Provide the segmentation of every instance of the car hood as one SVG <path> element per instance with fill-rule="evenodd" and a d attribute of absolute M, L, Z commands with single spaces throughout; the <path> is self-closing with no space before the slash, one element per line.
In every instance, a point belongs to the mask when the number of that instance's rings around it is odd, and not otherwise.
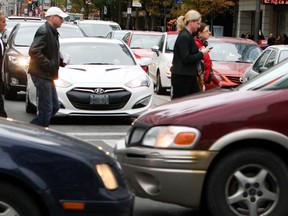
<path fill-rule="evenodd" d="M 108 65 L 69 65 L 64 68 L 60 68 L 59 73 L 59 78 L 63 79 L 72 83 L 100 83 L 104 84 L 121 83 L 125 83 L 134 79 L 138 77 L 146 75 L 146 74 L 138 65 L 132 66 L 122 66 L 116 65 L 118 66 Z"/>
<path fill-rule="evenodd" d="M 153 51 L 150 49 L 131 49 L 134 54 L 136 57 L 137 58 L 151 58 L 153 54 Z"/>
<path fill-rule="evenodd" d="M 28 124 L 23 123 L 10 119 L 7 120 L 3 118 L 0 118 L 0 148 L 4 146 L 4 145 L 8 145 L 12 148 L 23 149 L 23 146 L 28 152 L 30 148 L 31 149 L 37 149 L 41 151 L 57 152 L 57 154 L 69 155 L 80 158 L 84 158 L 93 162 L 108 161 L 112 160 L 105 153 L 97 148 L 91 144 L 87 143 L 75 138 L 67 136 L 61 133 L 48 129 L 44 129 L 41 127 L 35 126 Z"/>
<path fill-rule="evenodd" d="M 213 66 L 212 66 L 214 71 L 216 71 L 220 74 L 227 76 L 229 76 L 242 77 L 247 68 L 251 66 L 252 63 L 233 62 L 228 62 L 212 61 Z"/>
<path fill-rule="evenodd" d="M 235 116 L 243 115 L 243 120 L 245 115 L 252 112 L 261 112 L 268 107 L 264 104 L 269 101 L 273 101 L 269 95 L 273 95 L 274 91 L 244 91 L 223 89 L 210 90 L 205 93 L 201 93 L 168 102 L 153 109 L 147 113 L 139 117 L 138 121 L 151 125 L 168 125 L 172 124 L 179 125 L 193 125 L 198 126 L 206 124 L 211 124 L 211 121 L 223 121 L 223 119 L 227 119 L 227 116 L 231 117 L 231 121 Z M 264 105 L 259 110 L 260 102 Z M 191 116 L 193 116 L 193 122 L 191 122 Z M 267 97 L 267 100 L 262 98 Z M 257 103 L 258 98 L 259 102 Z"/>

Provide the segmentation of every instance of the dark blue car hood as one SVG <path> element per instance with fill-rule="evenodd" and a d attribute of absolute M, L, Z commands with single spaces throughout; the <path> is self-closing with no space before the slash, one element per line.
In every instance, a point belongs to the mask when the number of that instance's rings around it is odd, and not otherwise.
<path fill-rule="evenodd" d="M 94 162 L 101 161 L 109 160 L 106 154 L 91 144 L 84 142 L 80 140 L 49 129 L 46 129 L 39 127 L 19 122 L 12 120 L 8 120 L 0 118 L 0 148 L 4 146 L 25 146 L 31 148 L 47 151 L 53 152 L 57 152 L 59 154 L 68 154 L 73 157 L 82 157 Z"/>

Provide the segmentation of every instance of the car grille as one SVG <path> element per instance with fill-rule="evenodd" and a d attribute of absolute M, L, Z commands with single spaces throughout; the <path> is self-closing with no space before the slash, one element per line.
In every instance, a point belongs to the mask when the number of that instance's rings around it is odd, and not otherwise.
<path fill-rule="evenodd" d="M 75 88 L 66 93 L 66 94 L 69 100 L 74 107 L 78 109 L 87 110 L 115 110 L 123 108 L 129 100 L 131 96 L 131 92 L 128 91 L 122 88 Z M 96 98 L 94 97 L 100 97 L 103 99 L 99 100 L 92 100 Z"/>
<path fill-rule="evenodd" d="M 240 77 L 231 76 L 227 76 L 228 79 L 233 82 L 237 84 L 238 84 L 242 83 L 240 81 Z"/>

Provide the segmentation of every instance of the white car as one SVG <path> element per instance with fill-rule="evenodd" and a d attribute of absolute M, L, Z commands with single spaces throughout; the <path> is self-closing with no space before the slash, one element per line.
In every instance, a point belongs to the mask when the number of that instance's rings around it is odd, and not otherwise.
<path fill-rule="evenodd" d="M 152 57 L 152 62 L 148 67 L 148 71 L 149 75 L 152 79 L 155 86 L 155 90 L 157 94 L 165 94 L 167 89 L 170 89 L 171 85 L 171 78 L 170 80 L 171 73 L 170 68 L 172 63 L 173 55 L 173 50 L 176 39 L 178 35 L 178 32 L 167 32 L 165 33 L 164 33 L 160 41 L 158 46 L 156 46 L 152 47 L 152 51 L 154 51 Z"/>
<path fill-rule="evenodd" d="M 144 71 L 136 60 L 129 47 L 123 42 L 116 39 L 89 37 L 84 38 L 70 38 L 60 39 L 61 54 L 70 56 L 70 63 L 64 68 L 60 66 L 59 73 L 59 79 L 54 81 L 56 86 L 57 91 L 60 104 L 60 109 L 56 115 L 60 116 L 119 116 L 136 117 L 148 110 L 152 104 L 153 94 L 153 84 L 151 79 Z M 36 112 L 37 101 L 36 90 L 30 75 L 28 73 L 28 81 L 26 95 L 26 112 Z"/>
<path fill-rule="evenodd" d="M 97 20 L 78 20 L 74 22 L 76 24 L 82 29 L 87 36 L 108 37 L 106 36 L 113 30 L 121 30 L 121 28 L 119 24 L 115 22 L 111 21 Z"/>
<path fill-rule="evenodd" d="M 249 68 L 244 73 L 242 78 L 242 82 L 245 82 L 261 73 L 265 71 L 271 67 L 288 58 L 288 45 L 274 45 L 267 47 Z"/>

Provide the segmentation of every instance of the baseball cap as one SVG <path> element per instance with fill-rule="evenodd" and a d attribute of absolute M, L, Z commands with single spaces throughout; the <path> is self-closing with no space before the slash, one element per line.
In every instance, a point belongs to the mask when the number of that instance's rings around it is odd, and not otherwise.
<path fill-rule="evenodd" d="M 45 17 L 47 17 L 57 15 L 63 18 L 67 17 L 68 15 L 61 10 L 60 8 L 56 7 L 50 7 L 47 11 Z"/>

